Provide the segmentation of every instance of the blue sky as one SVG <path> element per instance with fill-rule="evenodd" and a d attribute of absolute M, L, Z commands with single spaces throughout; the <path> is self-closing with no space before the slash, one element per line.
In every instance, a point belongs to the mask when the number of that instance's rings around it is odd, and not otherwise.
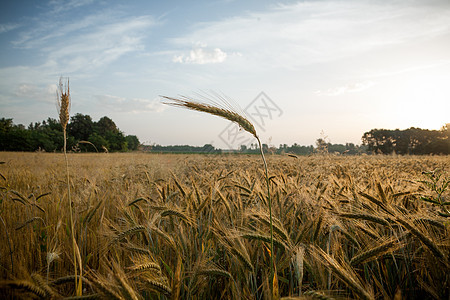
<path fill-rule="evenodd" d="M 374 128 L 405 129 L 411 126 L 437 130 L 450 120 L 450 2 L 433 0 L 375 1 L 356 0 L 284 1 L 70 1 L 1 1 L 0 9 L 0 115 L 26 125 L 51 117 L 56 118 L 56 85 L 60 76 L 69 77 L 72 101 L 71 113 L 89 114 L 95 121 L 105 115 L 111 117 L 125 134 L 135 134 L 144 143 L 202 145 L 208 143 L 220 148 L 235 147 L 245 140 L 236 138 L 238 131 L 229 126 L 229 122 L 214 117 L 163 105 L 159 95 L 175 96 L 179 95 L 216 94 L 226 95 L 256 123 L 259 134 L 264 142 L 276 145 L 280 143 L 310 145 L 323 133 L 331 143 L 359 142 L 363 133 Z"/>

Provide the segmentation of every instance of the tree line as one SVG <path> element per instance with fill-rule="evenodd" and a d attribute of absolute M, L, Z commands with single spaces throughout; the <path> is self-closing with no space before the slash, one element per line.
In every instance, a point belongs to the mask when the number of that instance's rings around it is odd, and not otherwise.
<path fill-rule="evenodd" d="M 308 155 L 316 153 L 326 153 L 351 155 L 362 154 L 396 154 L 403 155 L 407 154 L 414 155 L 427 155 L 431 154 L 442 155 L 446 155 L 450 154 L 450 122 L 438 130 L 429 130 L 411 127 L 411 128 L 404 130 L 373 129 L 362 136 L 362 145 L 356 145 L 352 143 L 340 144 L 333 144 L 327 141 L 327 137 L 323 135 L 316 140 L 315 146 L 312 145 L 306 146 L 295 143 L 290 146 L 286 144 L 281 144 L 277 147 L 266 144 L 262 144 L 263 151 L 266 153 L 283 154 Z M 210 144 L 206 144 L 200 147 L 186 145 L 168 146 L 163 146 L 156 144 L 143 146 L 142 150 L 149 152 L 172 153 L 222 153 L 223 151 Z M 255 154 L 260 152 L 257 143 L 248 145 L 241 145 L 239 149 L 232 151 L 236 153 Z"/>
<path fill-rule="evenodd" d="M 111 119 L 105 116 L 101 118 L 96 122 L 88 115 L 78 114 L 71 117 L 67 130 L 67 148 L 75 152 L 98 152 L 121 151 L 128 151 L 137 150 L 140 144 L 138 138 L 134 135 L 129 135 L 125 136 Z M 49 152 L 60 151 L 63 147 L 63 136 L 62 127 L 58 120 L 50 118 L 41 122 L 31 123 L 26 127 L 21 124 L 17 125 L 13 123 L 13 119 L 0 118 L 0 151 L 44 151 Z"/>
<path fill-rule="evenodd" d="M 406 154 L 416 155 L 435 154 L 450 154 L 450 123 L 448 123 L 440 129 L 442 130 L 429 130 L 411 127 L 411 128 L 404 130 L 372 129 L 371 131 L 364 133 L 362 139 L 363 145 L 367 146 L 370 152 L 386 154 L 394 153 L 403 155 Z"/>
<path fill-rule="evenodd" d="M 316 140 L 315 145 L 303 146 L 296 143 L 292 145 L 282 144 L 277 147 L 263 144 L 264 153 L 307 155 L 315 153 L 335 153 L 352 155 L 366 153 L 373 154 L 390 154 L 394 153 L 404 155 L 450 154 L 450 122 L 438 130 L 429 130 L 412 127 L 405 130 L 373 129 L 363 134 L 361 146 L 352 143 L 340 144 L 333 144 L 327 141 L 327 137 L 323 136 Z M 187 145 L 162 146 L 157 144 L 151 145 L 141 145 L 139 139 L 134 135 L 125 135 L 121 132 L 112 119 L 105 116 L 94 122 L 90 116 L 78 113 L 71 117 L 67 129 L 68 133 L 67 144 L 69 149 L 76 152 L 103 152 L 132 151 L 140 149 L 144 151 L 153 152 L 184 153 L 222 153 L 223 151 L 210 144 L 206 144 L 200 147 Z M 15 125 L 12 119 L 0 118 L 0 151 L 35 151 L 39 150 L 49 152 L 60 151 L 63 146 L 63 135 L 62 128 L 58 120 L 50 118 L 41 122 L 32 123 L 27 127 L 21 124 Z M 256 143 L 248 145 L 241 145 L 239 150 L 234 152 L 250 154 L 260 153 Z"/>
<path fill-rule="evenodd" d="M 354 143 L 336 144 L 327 143 L 324 147 L 321 143 L 320 147 L 311 145 L 307 146 L 297 145 L 299 144 L 295 143 L 289 147 L 287 144 L 281 144 L 279 147 L 271 146 L 267 144 L 262 144 L 262 146 L 264 153 L 281 154 L 307 155 L 315 153 L 323 153 L 358 154 L 365 153 L 366 147 L 352 144 Z M 190 153 L 217 154 L 227 152 L 246 154 L 260 154 L 259 146 L 255 143 L 248 145 L 241 145 L 239 149 L 226 151 L 216 148 L 210 144 L 206 144 L 203 146 L 177 145 L 162 146 L 158 144 L 150 145 L 142 145 L 141 149 L 146 152 L 163 153 Z"/>

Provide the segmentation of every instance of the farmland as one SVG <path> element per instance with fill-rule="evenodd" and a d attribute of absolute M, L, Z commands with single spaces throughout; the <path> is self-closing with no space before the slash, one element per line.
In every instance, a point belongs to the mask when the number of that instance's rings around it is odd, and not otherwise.
<path fill-rule="evenodd" d="M 450 164 L 448 156 L 344 156 L 318 155 L 294 157 L 281 155 L 267 155 L 272 204 L 274 249 L 270 252 L 270 232 L 266 180 L 261 158 L 255 155 L 181 155 L 132 153 L 68 154 L 70 194 L 74 219 L 75 244 L 71 237 L 66 166 L 63 154 L 2 152 L 0 156 L 1 189 L 0 216 L 0 256 L 1 292 L 10 297 L 62 298 L 75 295 L 74 244 L 78 246 L 83 296 L 110 299 L 268 299 L 277 293 L 282 297 L 318 298 L 323 297 L 377 299 L 399 296 L 412 299 L 433 298 L 448 299 L 450 286 L 449 270 L 450 262 L 450 218 L 445 216 L 448 205 L 438 205 L 449 201 L 449 189 L 442 185 L 449 179 Z M 271 254 L 274 261 L 276 280 L 269 280 Z"/>

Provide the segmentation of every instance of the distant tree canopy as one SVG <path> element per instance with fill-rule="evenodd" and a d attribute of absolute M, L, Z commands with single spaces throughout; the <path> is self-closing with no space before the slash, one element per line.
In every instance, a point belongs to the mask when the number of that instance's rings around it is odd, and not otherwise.
<path fill-rule="evenodd" d="M 206 144 L 203 146 L 178 145 L 164 146 L 159 145 L 145 146 L 144 150 L 147 151 L 153 152 L 176 153 L 199 153 L 210 154 L 214 153 L 217 154 L 223 152 L 219 149 L 216 149 L 213 145 L 209 144 Z"/>
<path fill-rule="evenodd" d="M 142 151 L 169 153 L 194 153 L 215 154 L 225 152 L 220 149 L 215 148 L 213 145 L 209 144 L 199 147 L 197 146 L 181 145 L 163 146 L 155 144 L 150 146 L 148 145 L 142 146 Z M 280 144 L 278 148 L 274 146 L 270 146 L 266 144 L 262 144 L 263 150 L 265 153 L 280 154 L 286 154 L 307 155 L 315 153 L 324 153 L 322 152 L 318 152 L 314 146 L 302 146 L 295 143 L 289 147 L 287 144 Z M 341 144 L 335 144 L 327 143 L 326 146 L 329 153 L 352 154 L 357 154 L 364 153 L 367 147 L 363 146 L 355 145 L 353 143 Z M 260 151 L 256 143 L 248 145 L 241 145 L 239 149 L 231 152 L 245 154 L 260 154 Z"/>
<path fill-rule="evenodd" d="M 350 154 L 372 153 L 389 154 L 393 153 L 417 155 L 430 154 L 450 154 L 450 122 L 438 130 L 426 130 L 412 127 L 404 130 L 373 129 L 362 136 L 362 145 L 356 145 L 352 143 L 340 144 L 330 144 L 323 134 L 316 142 L 316 147 L 299 145 L 295 143 L 290 146 L 281 143 L 279 147 L 262 144 L 264 152 L 281 154 L 288 153 L 299 155 L 308 155 L 314 153 L 331 153 Z M 78 113 L 71 117 L 68 127 L 67 148 L 76 151 L 86 152 L 121 151 L 128 151 L 137 150 L 140 146 L 143 151 L 178 153 L 222 153 L 222 149 L 217 149 L 210 143 L 200 147 L 186 145 L 164 146 L 159 145 L 145 146 L 140 145 L 139 139 L 134 135 L 125 136 L 117 127 L 113 120 L 105 116 L 101 118 L 96 122 L 88 115 Z M 58 120 L 51 118 L 41 122 L 31 123 L 27 128 L 21 124 L 15 125 L 12 119 L 0 118 L 0 151 L 29 151 L 44 150 L 48 152 L 59 151 L 63 148 L 63 135 L 62 128 Z M 260 151 L 256 143 L 247 146 L 243 144 L 237 152 L 257 155 Z"/>
<path fill-rule="evenodd" d="M 85 152 L 93 152 L 97 151 L 102 152 L 106 149 L 109 151 L 122 151 L 137 150 L 140 144 L 138 138 L 133 135 L 125 136 L 117 127 L 113 120 L 105 116 L 101 118 L 98 122 L 94 122 L 90 116 L 78 113 L 71 117 L 68 127 L 68 136 L 67 145 L 68 149 Z M 63 148 L 63 134 L 61 124 L 55 119 L 49 118 L 45 121 L 41 122 L 32 123 L 26 128 L 21 124 L 15 125 L 12 119 L 1 118 L 0 121 L 0 151 L 29 151 L 44 150 L 48 152 L 59 151 Z"/>
<path fill-rule="evenodd" d="M 415 154 L 419 155 L 424 154 L 450 154 L 450 140 L 449 136 L 450 128 L 450 123 L 448 123 L 440 129 L 442 130 L 426 130 L 412 127 L 405 130 L 372 129 L 371 131 L 364 133 L 362 139 L 363 145 L 367 146 L 369 151 L 386 154 L 394 153 L 401 154 Z"/>

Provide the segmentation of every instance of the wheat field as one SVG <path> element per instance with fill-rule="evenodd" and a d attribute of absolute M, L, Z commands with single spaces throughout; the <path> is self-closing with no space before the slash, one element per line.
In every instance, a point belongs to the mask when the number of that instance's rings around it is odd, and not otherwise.
<path fill-rule="evenodd" d="M 307 157 L 267 156 L 272 204 L 274 254 L 270 250 L 270 225 L 265 173 L 258 155 L 180 155 L 135 153 L 85 154 L 68 154 L 74 235 L 72 242 L 65 160 L 63 154 L 39 153 L 0 153 L 0 274 L 0 292 L 5 298 L 88 299 L 270 299 L 277 295 L 285 299 L 361 298 L 366 299 L 449 299 L 450 277 L 450 218 L 445 215 L 449 200 L 449 158 L 436 156 L 349 156 L 315 155 Z M 74 273 L 74 245 L 78 245 L 81 275 Z M 75 278 L 82 282 L 82 296 L 76 296 Z M 274 265 L 276 282 L 269 279 L 271 257 Z"/>

